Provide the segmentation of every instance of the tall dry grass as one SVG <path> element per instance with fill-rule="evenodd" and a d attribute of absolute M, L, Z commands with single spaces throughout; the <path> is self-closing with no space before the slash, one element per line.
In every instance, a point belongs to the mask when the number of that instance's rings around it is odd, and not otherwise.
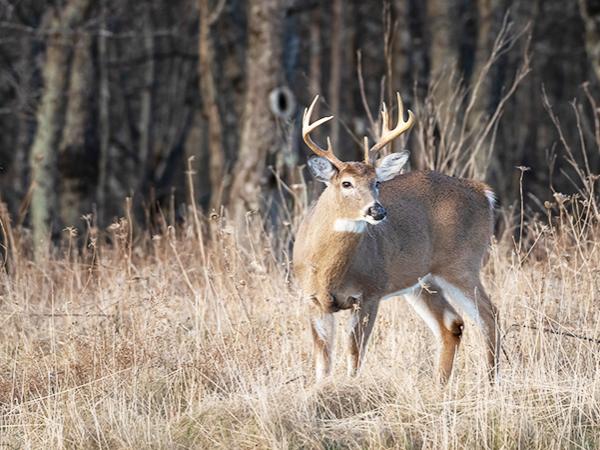
<path fill-rule="evenodd" d="M 65 230 L 65 247 L 39 264 L 14 251 L 11 273 L 2 272 L 0 306 L 0 445 L 9 448 L 588 448 L 600 447 L 600 263 L 597 218 L 575 198 L 560 198 L 561 203 L 548 206 L 549 218 L 525 221 L 521 251 L 510 230 L 493 243 L 483 279 L 501 312 L 504 338 L 500 383 L 491 386 L 486 378 L 481 334 L 469 322 L 450 385 L 441 388 L 432 379 L 434 339 L 401 298 L 383 304 L 363 373 L 355 380 L 344 376 L 342 334 L 340 330 L 338 366 L 331 382 L 314 386 L 304 306 L 290 277 L 289 241 L 294 224 L 266 225 L 258 215 L 247 216 L 244 226 L 229 224 L 220 217 L 188 219 L 185 226 L 165 226 L 158 235 L 136 234 L 125 218 L 108 229 L 110 245 L 90 223 L 87 248 L 76 252 L 72 230 Z M 19 246 L 18 230 L 13 230 L 13 245 Z"/>
<path fill-rule="evenodd" d="M 450 383 L 443 388 L 433 381 L 434 339 L 401 297 L 382 304 L 364 369 L 358 378 L 348 379 L 342 366 L 344 330 L 338 332 L 338 364 L 330 382 L 314 385 L 305 307 L 291 278 L 290 243 L 305 203 L 305 187 L 295 185 L 297 201 L 277 219 L 248 214 L 243 223 L 231 223 L 216 214 L 204 218 L 191 204 L 183 224 L 174 224 L 167 213 L 155 235 L 134 229 L 129 214 L 106 230 L 98 230 L 90 217 L 83 236 L 66 229 L 62 246 L 37 263 L 30 258 L 27 230 L 11 226 L 5 210 L 0 211 L 2 230 L 9 257 L 0 279 L 0 448 L 369 448 L 600 449 L 600 216 L 593 168 L 577 165 L 577 149 L 571 145 L 564 154 L 579 170 L 579 192 L 571 197 L 557 193 L 547 199 L 544 214 L 524 214 L 527 205 L 498 211 L 504 230 L 492 244 L 482 278 L 501 314 L 502 339 L 501 378 L 497 384 L 488 383 L 481 333 L 469 322 Z M 600 149 L 600 123 L 596 120 L 597 148 L 582 148 L 583 153 Z"/>

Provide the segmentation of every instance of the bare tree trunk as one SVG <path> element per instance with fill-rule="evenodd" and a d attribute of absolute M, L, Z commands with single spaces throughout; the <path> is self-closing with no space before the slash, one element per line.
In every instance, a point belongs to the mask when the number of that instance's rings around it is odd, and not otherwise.
<path fill-rule="evenodd" d="M 474 98 L 473 108 L 468 117 L 469 122 L 468 126 L 471 130 L 481 126 L 486 122 L 490 106 L 492 90 L 490 74 L 485 72 L 487 64 L 491 54 L 494 41 L 493 30 L 494 4 L 494 0 L 477 0 L 477 36 L 475 54 L 475 60 L 473 72 L 471 79 L 471 94 Z M 484 178 L 487 169 L 488 159 L 485 151 L 479 150 L 475 158 L 475 170 L 479 177 Z"/>
<path fill-rule="evenodd" d="M 331 121 L 331 138 L 334 149 L 339 141 L 339 121 L 341 85 L 343 55 L 342 51 L 343 39 L 343 18 L 344 6 L 342 0 L 333 0 L 332 5 L 331 49 L 330 50 L 330 68 L 328 94 L 328 99 L 331 110 L 331 114 L 335 116 L 336 120 Z"/>
<path fill-rule="evenodd" d="M 451 96 L 452 84 L 451 75 L 457 75 L 458 61 L 458 49 L 453 32 L 453 26 L 455 22 L 452 12 L 455 3 L 447 0 L 427 0 L 427 20 L 430 37 L 429 59 L 430 61 L 430 81 L 439 81 L 439 86 L 437 91 L 439 102 L 448 102 Z"/>
<path fill-rule="evenodd" d="M 410 97 L 412 92 L 410 81 L 410 63 L 409 58 L 410 44 L 409 19 L 410 15 L 409 6 L 409 2 L 396 0 L 393 6 L 391 0 L 386 0 L 383 17 L 385 38 L 384 49 L 386 64 L 387 98 L 389 103 L 393 104 L 395 96 L 394 91 L 400 91 L 405 102 L 410 102 Z M 406 142 L 406 137 L 393 141 L 389 147 L 391 152 L 395 152 L 404 147 Z M 395 21 L 393 18 L 392 10 L 395 10 Z"/>
<path fill-rule="evenodd" d="M 222 200 L 222 194 L 225 158 L 224 159 L 223 145 L 222 124 L 216 87 L 213 71 L 215 64 L 213 47 L 210 27 L 212 20 L 209 8 L 209 0 L 198 0 L 199 18 L 198 64 L 200 89 L 202 100 L 203 113 L 208 125 L 209 172 L 211 197 L 210 206 L 214 208 L 218 207 Z"/>
<path fill-rule="evenodd" d="M 143 42 L 144 52 L 147 56 L 147 60 L 143 77 L 144 83 L 142 90 L 141 99 L 139 125 L 140 136 L 139 147 L 139 160 L 141 168 L 138 186 L 142 187 L 142 185 L 147 176 L 148 162 L 152 155 L 151 143 L 152 127 L 153 90 L 155 73 L 153 28 L 150 5 L 146 5 L 144 9 L 145 13 L 144 22 L 144 33 Z"/>
<path fill-rule="evenodd" d="M 585 25 L 585 36 L 586 50 L 590 64 L 593 69 L 597 79 L 600 83 L 600 7 L 597 3 L 591 0 L 579 0 L 579 7 L 581 15 Z M 596 3 L 596 7 L 594 10 L 591 6 Z"/>
<path fill-rule="evenodd" d="M 310 56 L 309 67 L 309 91 L 311 98 L 321 93 L 321 25 L 320 21 L 321 17 L 321 8 L 316 7 L 311 13 L 309 28 Z"/>
<path fill-rule="evenodd" d="M 494 40 L 493 31 L 493 21 L 495 4 L 495 0 L 477 0 L 477 35 L 473 73 L 471 79 L 474 81 L 478 80 L 484 70 L 490 56 Z M 489 100 L 488 92 L 489 90 L 489 82 L 486 82 L 480 89 L 484 95 L 485 100 Z"/>
<path fill-rule="evenodd" d="M 106 63 L 107 59 L 106 12 L 105 0 L 102 0 L 101 13 L 101 30 L 98 39 L 99 88 L 99 118 L 100 152 L 98 174 L 98 181 L 96 198 L 97 202 L 97 220 L 101 225 L 105 219 L 108 184 L 107 176 L 109 171 L 110 157 L 109 153 L 110 135 L 109 110 L 110 93 L 108 76 Z"/>
<path fill-rule="evenodd" d="M 204 151 L 207 132 L 207 125 L 202 113 L 199 109 L 194 110 L 190 125 L 190 129 L 186 137 L 184 145 L 185 161 L 189 160 L 190 158 L 194 159 L 193 167 L 195 167 L 198 175 L 192 178 L 193 185 L 193 189 L 196 194 L 196 199 L 188 199 L 188 204 L 191 200 L 196 201 L 200 198 L 207 198 L 210 191 L 210 178 L 207 173 L 207 168 L 209 165 L 209 155 Z M 189 192 L 189 188 L 186 190 Z"/>
<path fill-rule="evenodd" d="M 31 145 L 31 134 L 32 122 L 29 108 L 27 95 L 19 95 L 19 100 L 17 108 L 18 114 L 18 126 L 16 140 L 13 176 L 13 185 L 21 197 L 25 195 L 28 189 L 27 182 L 28 156 Z M 28 67 L 34 67 L 34 62 L 32 44 L 29 38 L 23 38 L 21 41 L 21 55 Z M 24 92 L 32 92 L 32 81 L 34 74 L 33 70 L 24 71 L 20 89 Z"/>
<path fill-rule="evenodd" d="M 316 7 L 311 12 L 309 18 L 309 61 L 308 84 L 309 102 L 317 95 L 322 95 L 322 90 L 321 86 L 322 80 L 322 49 L 321 38 L 322 40 L 321 26 L 322 8 Z M 305 155 L 305 146 L 301 144 L 297 150 L 299 155 Z M 321 136 L 320 129 L 316 129 L 313 134 L 318 141 Z"/>
<path fill-rule="evenodd" d="M 234 179 L 230 194 L 230 201 L 234 208 L 234 216 L 239 219 L 249 209 L 258 209 L 261 181 L 264 176 L 266 155 L 275 149 L 279 142 L 275 118 L 270 108 L 269 101 L 269 93 L 278 86 L 282 78 L 280 30 L 283 11 L 281 0 L 249 0 L 248 9 L 248 47 L 246 57 L 246 91 L 239 153 L 234 172 Z"/>
<path fill-rule="evenodd" d="M 82 174 L 80 163 L 85 153 L 85 133 L 88 117 L 89 98 L 88 93 L 92 75 L 92 67 L 90 55 L 91 37 L 87 34 L 83 34 L 78 37 L 72 64 L 68 93 L 68 102 L 65 115 L 65 121 L 62 138 L 59 148 L 59 162 L 60 176 L 58 186 L 59 196 L 59 207 L 62 224 L 66 226 L 74 226 L 82 213 L 81 208 Z"/>
<path fill-rule="evenodd" d="M 72 0 L 67 2 L 61 11 L 55 15 L 51 21 L 51 26 L 53 33 L 49 39 L 43 69 L 44 91 L 37 112 L 37 128 L 30 155 L 31 178 L 34 188 L 31 201 L 31 219 L 33 230 L 34 251 L 36 259 L 42 258 L 47 254 L 50 235 L 50 223 L 56 202 L 55 189 L 55 154 L 54 149 L 58 142 L 61 123 L 61 117 L 64 106 L 64 94 L 68 77 L 68 68 L 71 49 L 61 34 L 61 30 L 69 30 L 78 26 L 82 21 L 89 6 L 89 0 Z"/>
<path fill-rule="evenodd" d="M 392 85 L 397 86 L 393 90 L 400 89 L 404 99 L 411 95 L 411 87 L 409 83 L 410 79 L 410 63 L 411 41 L 409 26 L 409 2 L 405 0 L 395 0 L 394 5 L 396 20 L 396 27 L 394 35 L 393 68 L 394 77 Z"/>

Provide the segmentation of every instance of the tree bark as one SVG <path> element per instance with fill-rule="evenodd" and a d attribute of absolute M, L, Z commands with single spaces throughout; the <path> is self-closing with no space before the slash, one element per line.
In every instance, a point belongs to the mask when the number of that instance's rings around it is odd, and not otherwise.
<path fill-rule="evenodd" d="M 210 206 L 217 209 L 222 200 L 222 194 L 225 159 L 223 149 L 223 143 L 222 124 L 217 92 L 213 69 L 215 65 L 212 39 L 211 34 L 211 15 L 209 9 L 209 0 L 198 0 L 199 16 L 198 66 L 199 75 L 199 88 L 201 93 L 203 113 L 208 125 L 209 176 L 210 180 Z"/>
<path fill-rule="evenodd" d="M 35 258 L 39 260 L 47 254 L 50 235 L 50 223 L 56 202 L 55 189 L 56 156 L 54 149 L 58 142 L 61 123 L 62 112 L 64 108 L 66 84 L 71 50 L 69 34 L 63 35 L 61 31 L 76 28 L 83 20 L 89 5 L 89 0 L 71 0 L 65 4 L 62 10 L 53 17 L 51 21 L 52 34 L 49 38 L 43 70 L 44 91 L 36 114 L 37 128 L 30 155 L 31 178 L 34 187 L 31 202 L 31 222 L 33 229 L 33 241 Z"/>
<path fill-rule="evenodd" d="M 109 111 L 110 92 L 106 61 L 107 61 L 106 14 L 106 6 L 103 0 L 101 7 L 101 30 L 98 40 L 99 89 L 99 119 L 98 124 L 100 139 L 100 151 L 98 173 L 98 180 L 96 197 L 97 205 L 97 222 L 103 224 L 105 219 L 106 211 L 106 200 L 108 196 L 108 175 L 110 167 L 110 134 Z"/>
<path fill-rule="evenodd" d="M 579 7 L 581 15 L 585 25 L 585 41 L 586 51 L 592 68 L 598 81 L 600 82 L 600 7 L 597 3 L 590 0 L 579 0 Z M 592 3 L 596 4 L 596 9 L 592 8 Z"/>
<path fill-rule="evenodd" d="M 151 12 L 151 4 L 145 6 L 143 45 L 144 52 L 147 56 L 143 78 L 144 83 L 141 95 L 139 125 L 140 138 L 139 145 L 140 179 L 138 185 L 142 190 L 148 169 L 148 162 L 152 157 L 152 149 L 151 145 L 152 127 L 153 91 L 155 73 L 154 54 L 154 43 L 153 28 Z"/>
<path fill-rule="evenodd" d="M 309 52 L 309 91 L 311 99 L 315 96 L 321 94 L 321 22 L 321 8 L 316 8 L 310 13 L 309 34 L 310 49 Z"/>
<path fill-rule="evenodd" d="M 283 11 L 281 0 L 249 0 L 248 9 L 248 45 L 246 57 L 246 91 L 239 153 L 234 172 L 234 179 L 230 194 L 230 201 L 234 209 L 234 217 L 241 218 L 246 211 L 258 209 L 261 184 L 264 174 L 266 156 L 280 144 L 277 131 L 275 118 L 271 111 L 269 103 L 269 93 L 278 86 L 282 78 L 280 30 Z"/>
<path fill-rule="evenodd" d="M 471 93 L 474 102 L 468 118 L 468 128 L 473 129 L 484 126 L 491 106 L 492 86 L 490 73 L 485 73 L 487 64 L 491 54 L 494 42 L 493 27 L 494 10 L 496 6 L 494 0 L 477 0 L 477 34 L 473 73 L 471 79 Z M 475 170 L 479 177 L 484 179 L 487 168 L 489 162 L 486 153 L 480 149 L 475 158 Z"/>
<path fill-rule="evenodd" d="M 332 5 L 332 23 L 330 39 L 331 39 L 330 60 L 330 68 L 328 92 L 328 99 L 332 115 L 337 118 L 330 122 L 331 128 L 331 133 L 330 137 L 334 148 L 338 147 L 339 137 L 340 90 L 341 88 L 342 66 L 342 62 L 343 55 L 342 51 L 343 37 L 343 16 L 344 8 L 342 0 L 333 0 Z"/>
<path fill-rule="evenodd" d="M 85 132 L 89 115 L 88 111 L 89 105 L 89 88 L 92 76 L 92 67 L 90 53 L 91 39 L 89 35 L 85 34 L 79 36 L 74 53 L 69 82 L 68 97 L 62 138 L 59 147 L 59 159 L 60 179 L 58 184 L 60 217 L 63 225 L 68 226 L 74 226 L 82 213 L 81 208 L 81 198 L 83 187 L 83 176 L 80 164 L 85 155 Z"/>
<path fill-rule="evenodd" d="M 27 186 L 28 157 L 32 142 L 32 135 L 33 121 L 28 111 L 28 96 L 24 95 L 19 95 L 17 104 L 18 120 L 16 140 L 14 149 L 15 153 L 13 176 L 13 185 L 19 196 L 25 196 L 29 186 Z M 31 41 L 27 38 L 22 38 L 20 44 L 20 51 L 25 63 L 27 67 L 34 67 L 34 62 L 33 47 Z M 34 73 L 30 69 L 23 72 L 20 89 L 24 92 L 33 92 L 33 85 Z"/>
<path fill-rule="evenodd" d="M 411 94 L 410 75 L 410 62 L 411 40 L 409 25 L 410 10 L 409 9 L 409 2 L 405 0 L 395 0 L 394 5 L 396 20 L 396 27 L 394 37 L 393 67 L 394 77 L 392 84 L 396 86 L 393 90 L 400 89 L 404 99 Z"/>
<path fill-rule="evenodd" d="M 430 38 L 429 54 L 430 66 L 430 82 L 440 81 L 437 93 L 437 97 L 442 103 L 450 100 L 452 88 L 452 75 L 457 75 L 458 65 L 458 49 L 454 33 L 453 26 L 455 22 L 452 10 L 454 3 L 447 0 L 427 0 L 427 21 Z"/>
<path fill-rule="evenodd" d="M 493 25 L 494 10 L 496 6 L 494 0 L 477 0 L 477 33 L 473 73 L 471 78 L 474 83 L 481 75 L 490 56 L 494 40 L 494 36 L 492 35 Z M 489 89 L 485 88 L 490 84 L 486 79 L 486 83 L 482 85 L 481 90 L 485 97 L 485 100 L 490 100 L 487 94 Z"/>

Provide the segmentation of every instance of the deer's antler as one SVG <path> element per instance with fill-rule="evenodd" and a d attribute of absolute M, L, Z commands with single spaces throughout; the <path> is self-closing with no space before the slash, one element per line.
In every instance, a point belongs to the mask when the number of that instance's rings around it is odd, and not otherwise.
<path fill-rule="evenodd" d="M 302 135 L 305 143 L 315 154 L 326 159 L 334 165 L 338 170 L 342 170 L 346 164 L 340 160 L 334 155 L 330 139 L 327 136 L 327 150 L 323 149 L 312 140 L 310 136 L 311 132 L 324 123 L 332 119 L 334 116 L 329 116 L 321 118 L 311 124 L 310 119 L 315 106 L 319 97 L 317 94 L 308 109 L 305 109 L 303 116 L 302 127 Z"/>
<path fill-rule="evenodd" d="M 414 114 L 408 109 L 408 120 L 404 122 L 404 106 L 400 95 L 397 91 L 396 95 L 398 106 L 398 115 L 397 124 L 394 129 L 389 129 L 389 114 L 385 102 L 381 112 L 382 124 L 382 130 L 379 140 L 369 150 L 365 145 L 365 163 L 370 164 L 374 155 L 386 146 L 387 144 L 407 131 L 414 125 L 415 119 Z"/>

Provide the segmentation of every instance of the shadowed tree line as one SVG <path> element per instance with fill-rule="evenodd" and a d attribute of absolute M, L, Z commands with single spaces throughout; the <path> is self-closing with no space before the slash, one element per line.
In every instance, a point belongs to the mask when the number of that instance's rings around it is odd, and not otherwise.
<path fill-rule="evenodd" d="M 552 189 L 564 192 L 575 191 L 568 162 L 556 155 L 558 135 L 548 108 L 559 117 L 566 140 L 580 140 L 592 146 L 600 142 L 593 130 L 599 112 L 592 110 L 600 76 L 600 3 L 596 0 L 563 1 L 461 0 L 320 1 L 300 0 L 104 0 L 0 1 L 0 194 L 14 222 L 32 230 L 34 242 L 44 245 L 68 226 L 82 227 L 84 214 L 93 213 L 93 222 L 104 227 L 122 214 L 126 197 L 131 197 L 137 224 L 152 227 L 157 205 L 180 205 L 186 201 L 185 174 L 188 161 L 193 156 L 195 200 L 208 212 L 226 204 L 231 214 L 240 217 L 248 211 L 265 209 L 261 194 L 277 188 L 279 179 L 293 187 L 302 184 L 301 170 L 308 153 L 299 136 L 302 109 L 319 93 L 321 113 L 336 115 L 327 131 L 341 159 L 359 159 L 363 134 L 375 137 L 378 125 L 368 117 L 376 117 L 382 99 L 389 100 L 396 90 L 401 92 L 406 105 L 417 113 L 418 125 L 404 145 L 412 149 L 412 168 L 435 168 L 452 172 L 452 159 L 461 158 L 461 146 L 471 146 L 467 175 L 487 179 L 506 204 L 519 196 L 519 166 L 531 167 L 525 180 L 525 191 L 540 205 Z M 600 169 L 600 151 L 595 151 L 587 163 L 596 174 Z M 446 133 L 455 118 L 461 133 Z M 445 153 L 449 139 L 459 144 Z"/>

